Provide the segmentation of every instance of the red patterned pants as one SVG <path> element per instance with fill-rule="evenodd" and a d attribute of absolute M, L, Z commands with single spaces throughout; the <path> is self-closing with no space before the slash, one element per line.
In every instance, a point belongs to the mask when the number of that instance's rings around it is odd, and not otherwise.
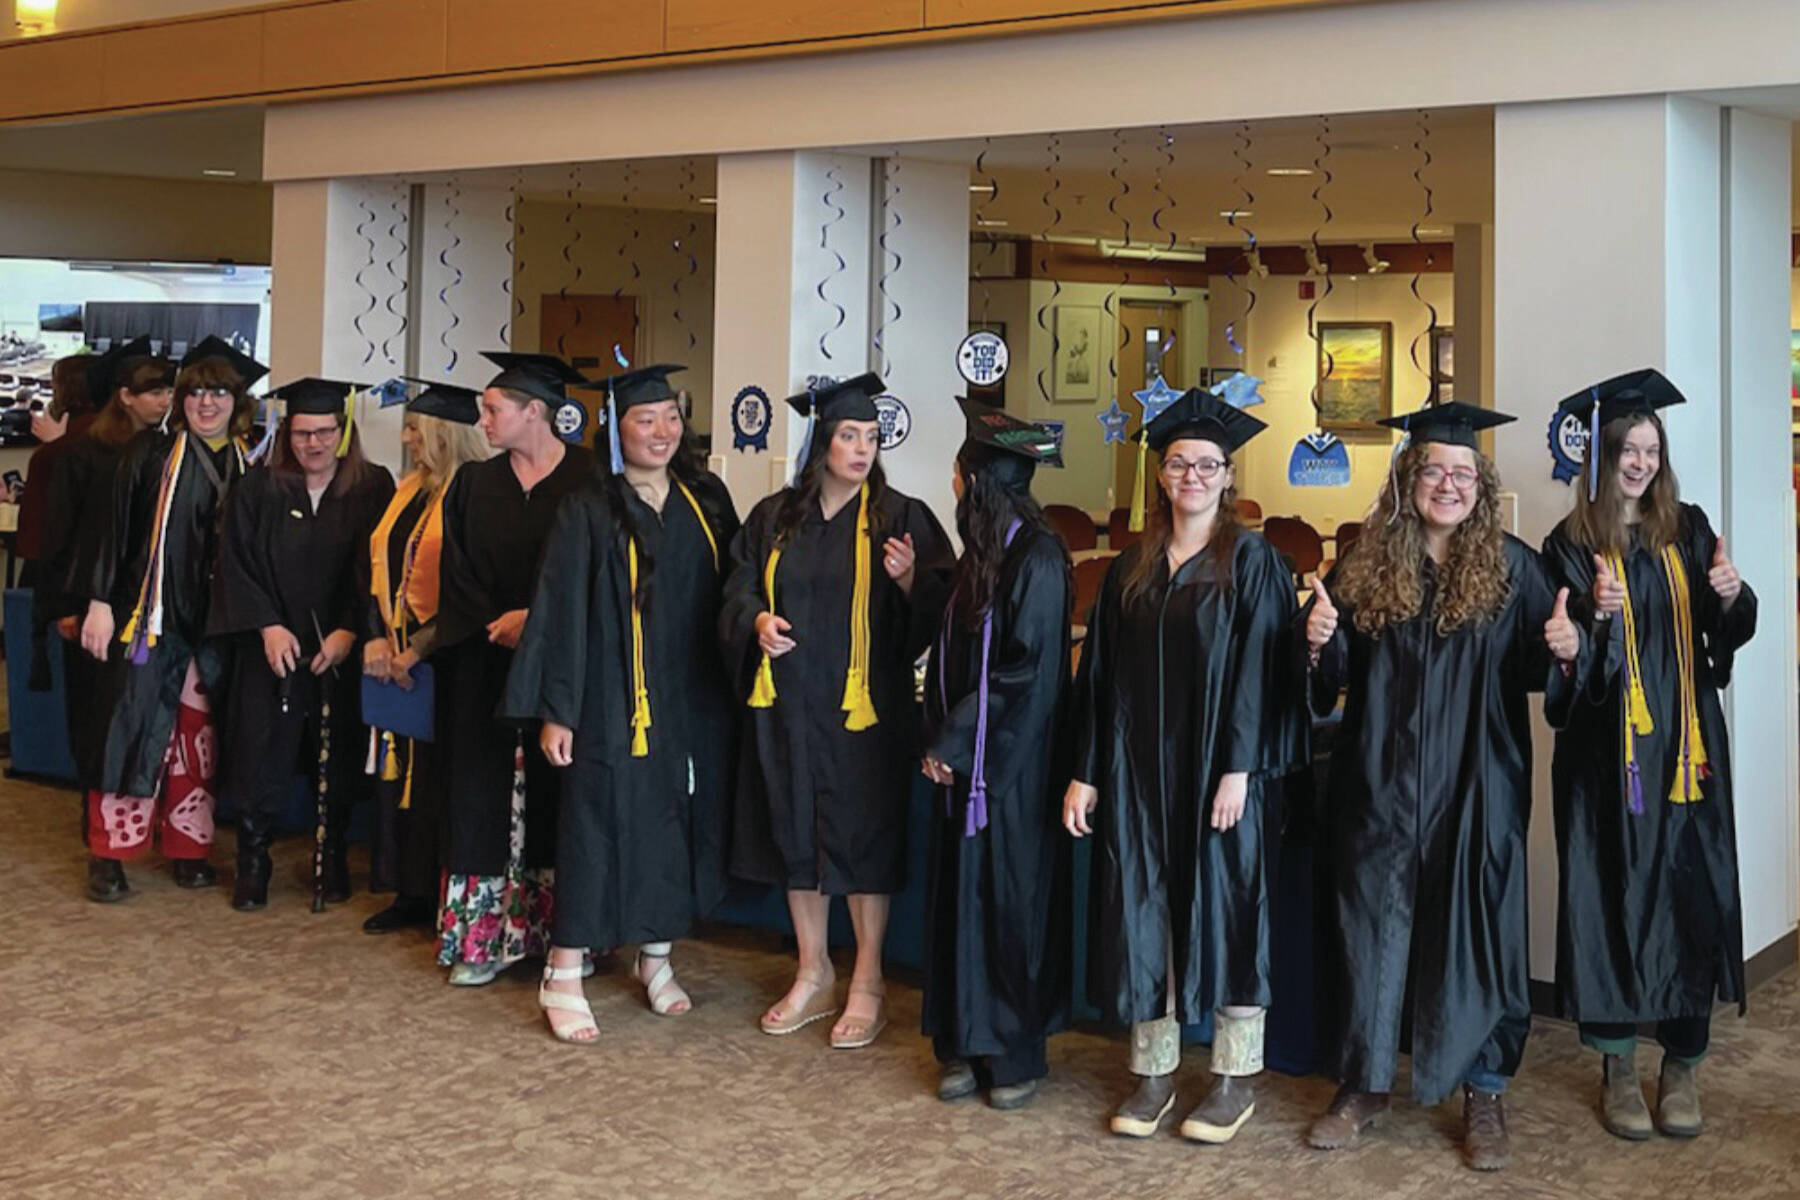
<path fill-rule="evenodd" d="M 87 797 L 88 850 L 96 858 L 126 860 L 139 858 L 150 849 L 160 807 L 161 849 L 168 859 L 205 859 L 214 839 L 214 777 L 217 765 L 216 733 L 210 718 L 210 705 L 199 687 L 195 667 L 190 664 L 180 697 L 173 733 L 165 760 L 163 783 L 159 796 L 133 797 L 90 790 Z"/>

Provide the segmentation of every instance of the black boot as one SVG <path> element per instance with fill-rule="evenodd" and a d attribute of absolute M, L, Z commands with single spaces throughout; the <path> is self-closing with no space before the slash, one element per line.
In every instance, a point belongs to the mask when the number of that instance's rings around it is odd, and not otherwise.
<path fill-rule="evenodd" d="M 383 934 L 407 928 L 426 928 L 434 926 L 436 914 L 435 906 L 431 900 L 400 896 L 387 908 L 369 917 L 362 925 L 364 933 Z"/>
<path fill-rule="evenodd" d="M 130 890 L 121 862 L 117 860 L 90 857 L 88 861 L 86 890 L 88 898 L 97 903 L 115 903 L 124 899 Z"/>
<path fill-rule="evenodd" d="M 237 831 L 237 872 L 231 904 L 237 911 L 255 911 L 266 907 L 269 883 L 272 872 L 272 862 L 269 852 L 272 836 L 271 825 L 267 817 L 245 813 L 239 815 Z"/>
<path fill-rule="evenodd" d="M 352 893 L 348 860 L 348 826 L 350 815 L 348 808 L 334 808 L 328 814 L 323 852 L 323 899 L 330 903 L 340 903 L 348 900 Z"/>
<path fill-rule="evenodd" d="M 172 860 L 172 875 L 176 886 L 186 889 L 195 889 L 213 886 L 217 881 L 217 873 L 204 858 Z"/>

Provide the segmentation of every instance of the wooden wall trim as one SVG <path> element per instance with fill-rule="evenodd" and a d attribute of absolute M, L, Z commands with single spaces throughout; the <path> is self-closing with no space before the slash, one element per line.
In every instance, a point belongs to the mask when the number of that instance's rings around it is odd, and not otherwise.
<path fill-rule="evenodd" d="M 1277 10 L 1374 3 L 1380 0 L 758 0 L 753 6 L 734 0 L 522 0 L 291 0 L 267 4 L 0 42 L 0 77 L 30 84 L 0 93 L 0 124 L 252 102 L 306 100 L 841 51 Z M 70 63 L 183 62 L 182 80 L 159 79 L 147 92 L 67 67 Z M 207 71 L 193 47 L 224 47 L 234 57 L 227 70 Z M 172 44 L 188 48 L 172 57 L 164 49 Z"/>

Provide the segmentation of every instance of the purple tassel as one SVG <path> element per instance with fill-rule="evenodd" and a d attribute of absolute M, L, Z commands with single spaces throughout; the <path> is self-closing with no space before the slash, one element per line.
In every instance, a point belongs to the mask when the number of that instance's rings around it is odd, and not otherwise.
<path fill-rule="evenodd" d="M 136 666 L 146 665 L 149 657 L 149 649 L 147 639 L 140 634 L 132 642 L 129 651 L 129 660 Z"/>
<path fill-rule="evenodd" d="M 1634 815 L 1642 815 L 1645 811 L 1641 780 L 1641 775 L 1639 765 L 1634 761 L 1627 767 L 1628 781 L 1628 809 Z"/>

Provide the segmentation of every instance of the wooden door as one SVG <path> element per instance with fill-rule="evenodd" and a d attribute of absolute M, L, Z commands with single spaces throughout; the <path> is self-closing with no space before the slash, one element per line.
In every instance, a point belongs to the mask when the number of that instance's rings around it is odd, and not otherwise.
<path fill-rule="evenodd" d="M 539 352 L 560 356 L 590 377 L 602 377 L 619 371 L 614 355 L 614 345 L 619 347 L 634 367 L 640 365 L 637 349 L 640 335 L 636 296 L 603 294 L 548 294 L 541 296 Z M 570 393 L 588 409 L 590 432 L 597 429 L 604 396 L 591 390 L 575 389 Z"/>
<path fill-rule="evenodd" d="M 1182 392 L 1187 387 L 1180 370 L 1181 348 L 1178 340 L 1170 341 L 1181 322 L 1182 305 L 1150 301 L 1126 301 L 1119 305 L 1119 322 L 1124 335 L 1117 354 L 1119 406 L 1131 416 L 1130 431 L 1134 436 L 1139 431 L 1142 410 L 1133 393 L 1144 389 L 1159 371 L 1170 387 Z M 1129 508 L 1137 481 L 1139 447 L 1135 438 L 1115 448 L 1113 496 L 1115 507 Z M 1146 492 L 1146 504 L 1151 498 Z"/>

